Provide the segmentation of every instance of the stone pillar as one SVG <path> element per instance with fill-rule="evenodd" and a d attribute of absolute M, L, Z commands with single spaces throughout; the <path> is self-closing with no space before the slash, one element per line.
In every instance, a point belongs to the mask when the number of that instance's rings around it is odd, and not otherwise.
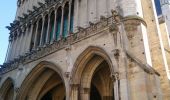
<path fill-rule="evenodd" d="M 34 45 L 33 49 L 36 50 L 37 46 L 37 42 L 39 41 L 37 41 L 38 33 L 38 29 L 39 25 L 38 27 L 39 23 L 39 19 L 36 23 L 36 29 L 34 41 Z"/>
<path fill-rule="evenodd" d="M 89 26 L 89 18 L 88 11 L 89 13 L 88 8 L 88 3 L 89 1 L 88 0 L 84 0 L 85 2 L 86 7 L 85 5 L 86 9 L 85 7 L 85 12 L 84 12 L 86 17 L 85 20 L 84 26 L 87 27 Z"/>
<path fill-rule="evenodd" d="M 90 100 L 90 88 L 84 88 L 82 87 L 80 91 L 80 96 L 81 100 Z"/>
<path fill-rule="evenodd" d="M 18 59 L 21 51 L 20 50 L 20 49 L 22 45 L 21 41 L 22 43 L 22 38 L 23 32 L 22 27 L 19 31 L 18 41 L 17 45 L 18 43 L 16 56 Z"/>
<path fill-rule="evenodd" d="M 127 59 L 126 54 L 122 51 L 121 50 L 120 57 L 118 59 L 119 71 L 120 75 L 119 73 L 119 81 L 117 81 L 115 82 L 119 82 L 120 91 L 119 94 L 120 92 L 119 96 L 121 99 L 122 100 L 131 100 L 130 96 L 131 94 L 130 95 L 129 83 L 128 78 L 127 67 L 128 67 L 127 63 Z M 118 89 L 116 85 L 116 87 L 114 91 L 116 91 L 116 94 L 118 90 L 117 89 Z"/>
<path fill-rule="evenodd" d="M 11 41 L 11 45 L 9 51 L 8 57 L 7 60 L 10 61 L 12 56 L 13 49 L 14 43 L 14 33 L 10 33 L 12 34 Z"/>
<path fill-rule="evenodd" d="M 29 42 L 27 42 L 29 37 L 29 26 L 27 24 L 26 29 L 26 30 L 24 34 L 23 33 L 23 38 L 22 43 L 23 41 L 22 50 L 22 55 L 24 55 L 25 54 L 27 50 L 26 49 L 27 45 L 29 45 Z"/>
<path fill-rule="evenodd" d="M 98 16 L 97 11 L 97 0 L 94 0 L 95 4 L 93 5 L 95 5 L 94 9 L 95 7 L 94 14 L 94 22 L 96 23 L 98 19 L 97 16 Z"/>
<path fill-rule="evenodd" d="M 23 48 L 25 44 L 25 40 L 26 28 L 25 28 L 22 33 L 20 37 L 21 38 L 20 41 L 20 47 L 19 51 L 20 49 L 19 56 L 23 55 L 23 51 L 24 53 Z"/>
<path fill-rule="evenodd" d="M 68 21 L 68 35 L 70 35 L 70 26 L 71 22 L 70 24 L 71 20 L 71 14 L 72 8 L 71 10 L 72 6 L 72 0 L 70 0 L 69 4 L 69 8 Z"/>
<path fill-rule="evenodd" d="M 45 20 L 45 16 L 43 16 L 42 19 L 42 25 L 40 38 L 40 45 L 42 48 L 43 44 L 43 40 L 44 28 Z"/>
<path fill-rule="evenodd" d="M 17 50 L 18 45 L 18 41 L 19 37 L 18 39 L 19 35 L 18 37 L 19 34 L 17 29 L 17 33 L 15 34 L 17 34 L 14 45 L 13 52 L 12 59 L 16 58 Z"/>
<path fill-rule="evenodd" d="M 78 31 L 78 27 L 80 23 L 79 22 L 79 0 L 75 0 L 75 1 L 74 5 L 75 3 L 74 8 L 74 25 L 73 29 L 75 29 L 72 31 L 77 32 Z"/>
<path fill-rule="evenodd" d="M 55 15 L 54 19 L 55 17 L 54 21 L 54 25 L 53 38 L 53 42 L 56 41 L 57 41 L 56 35 L 57 27 L 57 10 L 55 10 Z"/>
<path fill-rule="evenodd" d="M 82 0 L 81 2 L 78 0 L 78 1 L 80 4 L 78 8 L 79 10 L 79 19 L 80 17 L 79 24 L 80 22 L 79 26 L 82 27 L 86 28 L 88 25 L 88 0 Z"/>
<path fill-rule="evenodd" d="M 110 5 L 109 6 L 110 0 L 106 0 L 106 13 L 105 11 L 106 17 L 109 17 L 109 13 Z M 110 12 L 111 12 L 111 11 L 110 10 Z"/>
<path fill-rule="evenodd" d="M 24 30 L 21 29 L 20 34 L 19 41 L 19 43 L 18 46 L 19 44 L 17 56 L 18 57 L 22 54 L 22 50 L 21 47 L 22 49 L 23 40 Z"/>
<path fill-rule="evenodd" d="M 78 91 L 79 93 L 78 88 L 79 90 L 79 84 L 72 84 L 71 87 L 71 95 L 70 100 L 79 100 L 78 95 Z"/>
<path fill-rule="evenodd" d="M 112 75 L 114 89 L 114 98 L 115 100 L 119 100 L 119 94 L 120 96 L 119 91 L 119 82 L 118 84 L 119 78 L 119 73 L 115 72 L 117 73 L 114 73 L 113 77 Z"/>
<path fill-rule="evenodd" d="M 29 32 L 27 36 L 28 36 L 27 41 L 28 44 L 25 49 L 26 53 L 30 52 L 31 42 L 33 33 L 34 23 L 32 21 L 30 25 L 32 25 L 29 27 L 31 27 Z"/>
<path fill-rule="evenodd" d="M 62 37 L 63 31 L 63 26 L 64 22 L 63 24 L 64 20 L 64 7 L 62 7 L 62 14 L 61 21 L 60 34 L 60 39 Z"/>
<path fill-rule="evenodd" d="M 49 14 L 48 19 L 48 24 L 47 28 L 46 41 L 46 45 L 49 44 L 50 31 L 50 19 L 51 21 L 50 17 L 51 17 Z"/>

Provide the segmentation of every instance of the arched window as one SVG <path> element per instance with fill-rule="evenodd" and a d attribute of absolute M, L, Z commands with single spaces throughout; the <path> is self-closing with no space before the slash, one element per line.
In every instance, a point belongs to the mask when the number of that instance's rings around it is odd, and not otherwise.
<path fill-rule="evenodd" d="M 73 33 L 73 29 L 74 21 L 74 0 L 72 1 L 71 10 L 70 23 L 70 32 Z"/>
<path fill-rule="evenodd" d="M 32 32 L 32 36 L 30 46 L 30 51 L 32 51 L 34 46 L 35 33 L 36 29 L 36 23 L 38 22 L 34 22 Z"/>
<path fill-rule="evenodd" d="M 42 19 L 40 19 L 38 24 L 37 37 L 36 42 L 37 40 L 36 44 L 37 42 L 36 46 L 40 46 L 40 40 L 42 27 Z"/>
<path fill-rule="evenodd" d="M 53 10 L 50 17 L 50 25 L 49 30 L 50 34 L 49 32 L 50 37 L 49 35 L 50 41 L 51 42 L 53 38 L 54 26 L 54 17 L 55 15 Z"/>
<path fill-rule="evenodd" d="M 56 30 L 57 28 L 56 35 L 56 39 L 58 40 L 60 36 L 61 21 L 62 11 L 61 7 L 59 7 L 57 13 L 57 21 Z"/>
<path fill-rule="evenodd" d="M 42 38 L 42 45 L 44 45 L 46 41 L 47 32 L 48 22 L 48 15 L 46 15 L 45 18 L 44 22 L 45 20 L 44 25 L 44 26 Z"/>
<path fill-rule="evenodd" d="M 69 6 L 68 2 L 67 2 L 64 8 L 64 15 L 63 28 L 63 35 L 62 33 L 63 37 L 67 37 L 68 33 L 68 18 L 69 10 Z"/>

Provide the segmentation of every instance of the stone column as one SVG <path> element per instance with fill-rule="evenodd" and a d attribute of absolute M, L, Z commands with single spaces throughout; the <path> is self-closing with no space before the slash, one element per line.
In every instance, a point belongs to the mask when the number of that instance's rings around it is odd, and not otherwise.
<path fill-rule="evenodd" d="M 71 87 L 71 95 L 70 100 L 79 100 L 78 96 L 79 92 L 78 94 L 79 90 L 79 84 L 72 84 Z"/>
<path fill-rule="evenodd" d="M 20 49 L 19 56 L 23 55 L 23 51 L 24 53 L 23 48 L 25 44 L 25 39 L 26 29 L 24 29 L 20 37 L 21 38 L 20 41 Z"/>
<path fill-rule="evenodd" d="M 38 33 L 38 29 L 39 25 L 38 27 L 39 23 L 39 19 L 36 23 L 36 29 L 34 41 L 34 45 L 33 49 L 36 50 L 37 46 L 37 41 Z"/>
<path fill-rule="evenodd" d="M 6 60 L 10 61 L 12 56 L 13 48 L 14 42 L 14 33 L 10 33 L 13 35 L 11 38 L 11 45 L 9 50 L 8 59 Z"/>
<path fill-rule="evenodd" d="M 19 43 L 18 46 L 19 44 L 17 56 L 18 58 L 22 53 L 22 45 L 23 47 L 22 43 L 23 45 L 23 40 L 24 30 L 21 29 L 20 33 L 21 31 L 19 39 Z"/>
<path fill-rule="evenodd" d="M 90 88 L 86 88 L 82 87 L 80 91 L 80 96 L 81 100 L 90 100 Z"/>
<path fill-rule="evenodd" d="M 86 4 L 85 9 L 85 13 L 84 11 L 85 15 L 85 21 L 84 26 L 87 27 L 89 26 L 89 18 L 88 11 L 89 13 L 88 9 L 89 5 L 88 4 L 89 1 L 87 0 L 83 0 L 85 1 L 84 4 L 85 6 Z M 82 13 L 83 13 L 83 12 L 82 11 Z"/>
<path fill-rule="evenodd" d="M 63 24 L 64 20 L 64 7 L 62 7 L 62 14 L 61 21 L 60 34 L 60 39 L 62 36 L 63 32 L 63 28 L 64 22 Z"/>
<path fill-rule="evenodd" d="M 115 100 L 119 100 L 119 82 L 118 84 L 119 78 L 119 73 L 115 72 L 117 73 L 113 73 L 115 74 L 111 77 L 113 77 L 113 81 L 114 91 L 114 98 Z"/>
<path fill-rule="evenodd" d="M 22 55 L 24 55 L 25 54 L 27 50 L 26 49 L 27 45 L 29 45 L 29 42 L 27 42 L 29 37 L 29 26 L 27 24 L 26 29 L 26 30 L 24 34 L 23 35 L 23 40 L 22 51 Z"/>
<path fill-rule="evenodd" d="M 18 42 L 18 38 L 19 40 L 18 36 L 19 32 L 18 34 L 18 29 L 17 31 L 16 35 L 17 34 L 14 45 L 12 58 L 14 58 L 12 59 L 16 58 L 17 51 L 17 47 L 19 46 L 17 46 Z"/>
<path fill-rule="evenodd" d="M 51 17 L 50 19 L 51 16 L 49 14 L 48 19 L 48 23 L 47 30 L 46 41 L 46 45 L 49 44 L 49 43 L 50 39 L 49 41 L 50 33 L 50 23 Z"/>
<path fill-rule="evenodd" d="M 45 20 L 45 16 L 43 16 L 42 19 L 42 25 L 40 38 L 40 47 L 44 46 L 43 45 L 43 38 L 44 30 Z"/>
<path fill-rule="evenodd" d="M 109 8 L 110 10 L 109 0 L 106 0 L 106 9 L 105 13 L 106 17 L 109 17 Z"/>
<path fill-rule="evenodd" d="M 74 5 L 75 3 L 74 8 L 74 25 L 73 29 L 75 29 L 72 31 L 77 32 L 78 31 L 79 21 L 79 0 L 75 0 L 75 1 Z"/>
<path fill-rule="evenodd" d="M 97 0 L 94 0 L 95 4 L 94 3 L 95 7 L 94 7 L 95 9 L 94 12 L 95 10 L 94 15 L 94 22 L 96 23 L 98 19 L 97 16 L 98 16 L 97 13 Z"/>
<path fill-rule="evenodd" d="M 30 52 L 31 42 L 33 33 L 34 23 L 32 21 L 30 25 L 31 25 L 30 28 L 31 26 L 30 30 L 27 35 L 28 37 L 27 38 L 27 42 L 28 44 L 25 49 L 26 53 L 29 53 Z"/>
<path fill-rule="evenodd" d="M 127 59 L 126 54 L 122 51 L 121 50 L 122 53 L 120 55 L 118 65 L 119 63 L 119 73 L 120 73 L 119 77 L 119 81 L 120 93 L 119 91 L 120 95 L 119 95 L 121 99 L 122 100 L 131 100 L 130 96 L 130 92 L 129 87 L 130 89 L 129 84 L 128 78 L 127 67 L 128 67 L 127 63 Z M 115 87 L 116 90 L 113 90 L 117 92 L 117 89 L 118 89 L 116 85 L 116 89 Z"/>
<path fill-rule="evenodd" d="M 68 35 L 70 35 L 70 26 L 71 22 L 70 24 L 71 20 L 71 14 L 72 8 L 71 10 L 72 6 L 72 0 L 70 0 L 69 4 L 69 8 L 68 21 Z"/>
<path fill-rule="evenodd" d="M 57 41 L 56 35 L 57 27 L 57 10 L 55 10 L 55 15 L 54 19 L 55 17 L 54 21 L 54 25 L 53 38 L 53 42 L 56 41 Z"/>

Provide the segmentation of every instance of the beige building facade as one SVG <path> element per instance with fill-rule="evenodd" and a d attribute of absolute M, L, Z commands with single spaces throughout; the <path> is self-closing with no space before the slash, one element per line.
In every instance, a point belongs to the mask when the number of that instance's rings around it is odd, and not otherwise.
<path fill-rule="evenodd" d="M 170 49 L 168 29 L 168 26 L 162 18 L 156 16 L 155 4 L 154 0 L 18 0 L 15 20 L 7 27 L 10 31 L 9 44 L 5 62 L 0 69 L 0 100 L 170 100 L 170 83 L 169 79 L 170 57 L 169 53 Z"/>

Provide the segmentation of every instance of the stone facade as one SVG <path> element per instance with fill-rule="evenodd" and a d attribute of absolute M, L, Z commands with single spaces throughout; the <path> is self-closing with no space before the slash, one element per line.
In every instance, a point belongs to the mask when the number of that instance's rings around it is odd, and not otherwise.
<path fill-rule="evenodd" d="M 166 25 L 163 23 L 158 24 L 158 19 L 155 12 L 154 0 L 72 0 L 18 0 L 18 7 L 15 21 L 7 27 L 10 31 L 8 52 L 7 53 L 6 60 L 0 69 L 0 100 L 169 100 L 170 86 L 166 68 L 170 62 L 168 39 Z"/>

